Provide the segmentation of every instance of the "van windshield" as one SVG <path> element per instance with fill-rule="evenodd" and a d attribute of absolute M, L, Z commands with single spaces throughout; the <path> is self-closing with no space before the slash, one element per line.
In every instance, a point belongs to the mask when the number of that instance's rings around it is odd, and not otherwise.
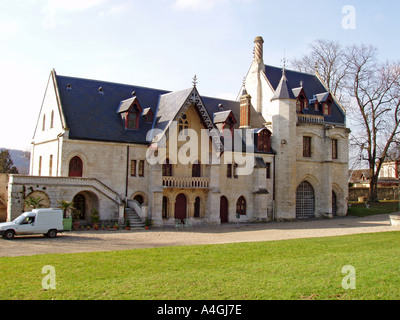
<path fill-rule="evenodd" d="M 32 212 L 27 212 L 19 216 L 15 219 L 14 218 L 13 223 L 18 224 L 20 224 L 25 220 L 29 213 L 30 213 Z"/>

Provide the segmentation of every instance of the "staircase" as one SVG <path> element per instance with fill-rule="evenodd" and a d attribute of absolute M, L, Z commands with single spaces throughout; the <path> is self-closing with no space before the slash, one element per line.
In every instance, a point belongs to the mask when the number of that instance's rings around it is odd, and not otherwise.
<path fill-rule="evenodd" d="M 130 221 L 130 228 L 133 229 L 143 229 L 145 226 L 144 222 L 142 222 L 140 218 L 134 209 L 130 208 L 125 208 L 126 219 Z"/>

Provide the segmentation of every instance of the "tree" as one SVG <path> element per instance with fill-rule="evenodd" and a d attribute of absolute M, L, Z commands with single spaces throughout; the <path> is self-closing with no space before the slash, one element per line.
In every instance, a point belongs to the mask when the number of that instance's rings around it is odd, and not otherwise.
<path fill-rule="evenodd" d="M 5 150 L 0 151 L 0 173 L 5 173 L 18 174 L 18 170 L 14 165 L 13 161 L 10 154 L 8 150 L 7 149 Z"/>
<path fill-rule="evenodd" d="M 378 179 L 382 164 L 385 160 L 392 144 L 399 140 L 400 112 L 400 63 L 379 63 L 377 57 L 377 49 L 371 46 L 361 45 L 355 45 L 344 48 L 337 42 L 318 40 L 309 46 L 312 52 L 293 62 L 291 66 L 300 71 L 310 72 L 311 65 L 317 66 L 317 70 L 320 76 L 330 90 L 346 108 L 347 113 L 353 126 L 350 141 L 350 145 L 357 148 L 359 153 L 358 157 L 367 162 L 371 177 L 369 193 L 369 201 L 378 201 L 377 189 Z"/>
<path fill-rule="evenodd" d="M 346 83 L 348 79 L 348 69 L 349 63 L 347 59 L 346 60 L 345 50 L 339 42 L 319 39 L 309 45 L 310 53 L 298 59 L 293 59 L 290 63 L 291 67 L 301 72 L 312 73 L 317 72 L 328 88 L 331 93 L 342 103 L 344 103 Z"/>
<path fill-rule="evenodd" d="M 36 198 L 32 197 L 28 197 L 25 201 L 25 202 L 26 207 L 31 207 L 33 209 L 43 208 L 43 204 L 42 203 L 43 199 L 39 196 Z"/>

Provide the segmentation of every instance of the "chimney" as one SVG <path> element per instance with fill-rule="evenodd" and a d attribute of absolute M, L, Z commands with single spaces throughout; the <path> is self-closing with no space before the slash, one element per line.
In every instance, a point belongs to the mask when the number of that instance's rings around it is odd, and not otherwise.
<path fill-rule="evenodd" d="M 254 59 L 258 62 L 263 62 L 263 45 L 264 41 L 262 37 L 261 36 L 257 36 L 254 41 L 255 45 L 254 50 Z"/>
<path fill-rule="evenodd" d="M 245 88 L 246 87 L 243 87 L 242 96 L 241 94 L 240 103 L 240 128 L 250 128 L 250 115 L 251 101 L 251 97 L 247 92 Z"/>

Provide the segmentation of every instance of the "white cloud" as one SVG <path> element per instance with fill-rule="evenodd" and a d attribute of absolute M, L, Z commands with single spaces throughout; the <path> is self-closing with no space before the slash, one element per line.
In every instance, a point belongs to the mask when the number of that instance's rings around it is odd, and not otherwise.
<path fill-rule="evenodd" d="M 0 21 L 0 39 L 10 39 L 17 35 L 18 31 L 20 27 L 20 23 L 16 21 Z"/>

